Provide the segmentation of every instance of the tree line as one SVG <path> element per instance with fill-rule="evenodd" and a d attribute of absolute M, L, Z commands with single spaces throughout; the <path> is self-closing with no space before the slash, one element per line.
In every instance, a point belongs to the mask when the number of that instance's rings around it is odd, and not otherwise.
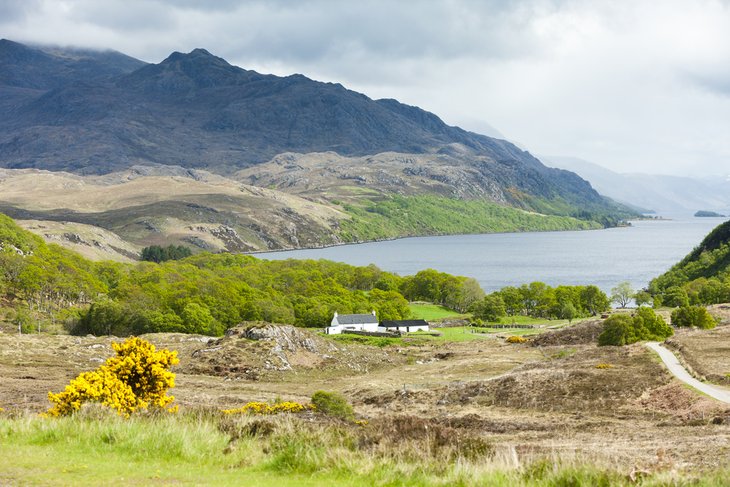
<path fill-rule="evenodd" d="M 364 313 L 375 310 L 381 320 L 410 318 L 409 300 L 427 300 L 462 311 L 485 295 L 475 280 L 430 270 L 404 277 L 383 271 L 374 265 L 359 267 L 327 261 L 299 260 L 267 261 L 244 255 L 203 253 L 176 260 L 130 264 L 111 262 L 93 262 L 57 245 L 47 244 L 39 237 L 18 227 L 12 219 L 0 214 L 0 299 L 13 309 L 5 312 L 22 330 L 28 328 L 34 316 L 36 323 L 61 321 L 74 333 L 111 334 L 119 336 L 152 332 L 178 332 L 217 335 L 243 321 L 269 321 L 311 327 L 328 326 L 334 313 Z M 165 252 L 174 259 L 179 249 L 172 247 Z M 151 247 L 151 255 L 156 256 L 158 250 Z"/>
<path fill-rule="evenodd" d="M 580 317 L 591 316 L 601 313 L 610 309 L 610 301 L 607 295 L 595 285 L 578 286 L 561 285 L 552 287 L 542 282 L 537 281 L 517 287 L 508 286 L 496 291 L 473 303 L 470 308 L 475 318 L 485 321 L 498 321 L 501 317 L 521 315 L 539 318 L 558 319 L 566 319 L 570 320 Z"/>

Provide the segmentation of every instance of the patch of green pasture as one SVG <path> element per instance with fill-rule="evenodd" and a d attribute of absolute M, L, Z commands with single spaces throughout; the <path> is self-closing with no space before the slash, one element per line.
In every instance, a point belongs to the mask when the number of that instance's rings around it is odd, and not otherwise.
<path fill-rule="evenodd" d="M 423 319 L 427 321 L 437 321 L 449 318 L 465 318 L 470 315 L 460 313 L 440 305 L 425 303 L 410 303 L 409 306 L 413 319 Z"/>

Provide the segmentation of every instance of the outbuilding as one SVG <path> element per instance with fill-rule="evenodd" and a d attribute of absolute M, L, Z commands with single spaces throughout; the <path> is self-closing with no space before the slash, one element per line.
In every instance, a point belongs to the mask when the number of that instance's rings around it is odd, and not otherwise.
<path fill-rule="evenodd" d="M 402 332 L 429 331 L 429 323 L 422 319 L 416 320 L 389 320 L 383 321 L 378 325 L 377 331 L 384 332 Z"/>

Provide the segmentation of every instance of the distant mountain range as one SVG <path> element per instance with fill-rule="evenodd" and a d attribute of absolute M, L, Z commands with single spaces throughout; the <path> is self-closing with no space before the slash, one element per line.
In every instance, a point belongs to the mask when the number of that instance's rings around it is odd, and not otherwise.
<path fill-rule="evenodd" d="M 653 211 L 660 214 L 693 214 L 700 210 L 712 211 L 727 214 L 730 210 L 730 178 L 698 178 L 636 173 L 623 174 L 614 172 L 599 165 L 574 157 L 543 156 L 542 160 L 548 165 L 574 172 L 590 182 L 597 191 L 615 200 L 644 211 Z"/>
<path fill-rule="evenodd" d="M 478 200 L 536 213 L 570 217 L 611 225 L 633 212 L 601 196 L 588 183 L 572 172 L 546 167 L 537 158 L 506 141 L 448 126 L 435 114 L 389 99 L 373 100 L 338 84 L 318 82 L 299 74 L 281 77 L 238 68 L 200 48 L 186 54 L 175 52 L 158 64 L 149 64 L 114 51 L 95 51 L 24 45 L 7 39 L 0 41 L 0 168 L 42 170 L 96 176 L 153 166 L 158 185 L 167 177 L 199 177 L 195 170 L 226 177 L 226 196 L 218 199 L 219 204 L 190 212 L 189 200 L 164 203 L 123 199 L 128 210 L 114 209 L 114 225 L 97 216 L 61 208 L 33 207 L 33 202 L 18 195 L 14 200 L 0 196 L 0 207 L 10 213 L 23 201 L 15 217 L 74 221 L 88 225 L 98 224 L 109 230 L 150 227 L 150 219 L 186 215 L 182 227 L 195 227 L 195 213 L 205 212 L 205 224 L 219 223 L 220 205 L 226 207 L 226 224 L 243 235 L 253 227 L 259 241 L 250 246 L 278 248 L 284 244 L 267 234 L 264 209 L 274 205 L 285 220 L 279 224 L 313 231 L 307 241 L 338 242 L 341 237 L 318 238 L 326 228 L 320 220 L 316 230 L 282 210 L 277 190 L 332 208 L 339 217 L 331 219 L 331 232 L 338 233 L 339 223 L 353 217 L 352 204 L 362 209 L 393 196 L 433 195 L 461 201 Z M 256 223 L 240 221 L 234 202 L 222 203 L 236 182 L 267 188 L 266 201 L 246 209 L 247 215 L 257 207 Z M 127 235 L 137 243 L 164 243 L 169 234 L 148 235 L 136 230 Z M 27 175 L 7 175 L 7 181 L 27 181 Z M 357 240 L 363 237 L 351 229 L 344 240 Z M 292 236 L 290 245 L 308 245 Z M 53 186 L 52 178 L 46 174 L 43 183 Z M 460 231 L 450 227 L 435 232 Z"/>

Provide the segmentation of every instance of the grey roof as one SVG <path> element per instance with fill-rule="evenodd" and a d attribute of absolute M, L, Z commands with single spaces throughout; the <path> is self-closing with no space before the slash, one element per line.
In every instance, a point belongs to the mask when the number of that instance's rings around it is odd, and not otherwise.
<path fill-rule="evenodd" d="M 339 324 L 353 324 L 378 323 L 377 317 L 372 314 L 368 313 L 369 314 L 354 314 L 338 315 L 337 318 Z"/>
<path fill-rule="evenodd" d="M 387 320 L 380 323 L 380 326 L 385 328 L 394 327 L 419 326 L 429 326 L 428 322 L 422 319 L 416 320 Z"/>

